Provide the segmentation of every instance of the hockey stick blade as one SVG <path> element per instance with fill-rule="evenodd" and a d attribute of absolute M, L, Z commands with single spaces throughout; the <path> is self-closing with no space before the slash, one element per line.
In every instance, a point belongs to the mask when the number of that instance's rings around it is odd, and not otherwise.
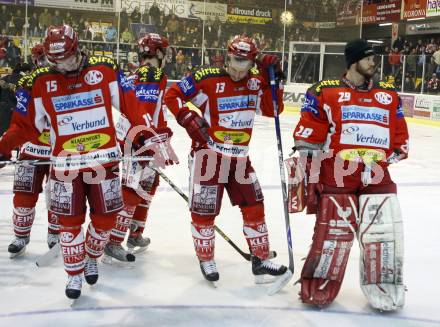
<path fill-rule="evenodd" d="M 36 261 L 36 264 L 39 268 L 44 267 L 49 265 L 57 258 L 60 253 L 61 248 L 60 247 L 60 243 L 56 243 L 52 248 L 42 255 L 39 256 Z"/>
<path fill-rule="evenodd" d="M 267 294 L 271 296 L 278 293 L 283 288 L 284 288 L 292 278 L 293 277 L 293 273 L 289 268 L 284 274 L 280 276 L 280 278 L 275 281 L 272 286 L 268 289 Z"/>

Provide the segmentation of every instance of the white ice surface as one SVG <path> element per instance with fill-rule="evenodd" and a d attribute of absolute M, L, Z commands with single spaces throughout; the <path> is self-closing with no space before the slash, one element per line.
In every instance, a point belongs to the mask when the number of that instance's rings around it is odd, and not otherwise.
<path fill-rule="evenodd" d="M 204 281 L 195 256 L 190 231 L 190 216 L 184 201 L 163 181 L 153 202 L 145 234 L 153 240 L 147 253 L 138 255 L 134 268 L 100 265 L 99 283 L 92 287 L 84 284 L 82 297 L 71 307 L 64 294 L 66 277 L 60 258 L 47 268 L 36 268 L 35 258 L 46 251 L 46 217 L 44 199 L 39 201 L 30 243 L 24 256 L 10 261 L 7 252 L 7 247 L 12 238 L 11 218 L 12 208 L 12 171 L 10 167 L 0 170 L 0 326 L 109 326 L 363 326 L 440 326 L 439 284 L 440 258 L 440 171 L 440 156 L 438 152 L 440 141 L 440 128 L 411 124 L 411 158 L 391 168 L 392 175 L 398 185 L 405 230 L 405 282 L 408 288 L 405 308 L 395 313 L 380 313 L 370 308 L 360 290 L 358 267 L 359 252 L 356 243 L 353 248 L 342 288 L 334 304 L 322 311 L 303 304 L 298 300 L 299 285 L 293 285 L 298 277 L 311 240 L 314 217 L 303 214 L 291 215 L 294 254 L 296 267 L 294 278 L 278 295 L 266 296 L 267 285 L 254 285 L 250 264 L 240 256 L 217 234 L 216 259 L 220 275 L 218 288 L 214 289 Z M 258 118 L 251 143 L 251 158 L 264 191 L 266 212 L 272 249 L 278 252 L 277 262 L 288 263 L 274 124 L 272 119 Z M 174 132 L 173 143 L 181 161 L 179 166 L 168 168 L 165 173 L 187 192 L 188 171 L 186 163 L 189 141 L 184 130 L 171 121 Z M 215 223 L 242 249 L 246 249 L 242 228 L 242 221 L 239 209 L 231 206 L 225 193 L 222 211 Z M 292 143 L 291 134 L 298 117 L 284 114 L 281 118 L 285 157 L 289 152 Z"/>

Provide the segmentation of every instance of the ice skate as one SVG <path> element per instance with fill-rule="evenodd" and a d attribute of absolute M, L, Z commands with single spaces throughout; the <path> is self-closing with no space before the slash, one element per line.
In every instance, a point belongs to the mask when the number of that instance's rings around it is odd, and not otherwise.
<path fill-rule="evenodd" d="M 147 250 L 150 243 L 150 238 L 147 237 L 145 238 L 140 234 L 135 237 L 128 237 L 127 242 L 127 247 L 129 252 L 133 254 L 137 254 L 145 252 Z"/>
<path fill-rule="evenodd" d="M 27 244 L 28 244 L 30 240 L 30 236 L 25 236 L 27 237 L 16 237 L 13 241 L 8 247 L 8 252 L 10 253 L 10 257 L 11 259 L 17 257 L 21 255 L 25 252 Z"/>
<path fill-rule="evenodd" d="M 102 261 L 103 263 L 110 264 L 114 263 L 115 261 L 121 263 L 127 263 L 134 262 L 135 260 L 135 256 L 131 253 L 124 249 L 120 243 L 113 243 L 109 242 L 106 246 L 104 250 L 105 255 L 103 256 Z"/>
<path fill-rule="evenodd" d="M 215 261 L 213 260 L 209 260 L 211 261 L 200 261 L 200 266 L 202 273 L 206 280 L 210 282 L 214 287 L 216 287 L 216 283 L 219 279 L 219 274 L 217 270 Z"/>
<path fill-rule="evenodd" d="M 59 234 L 49 233 L 47 235 L 47 242 L 49 249 L 52 249 L 59 241 Z"/>
<path fill-rule="evenodd" d="M 98 266 L 97 259 L 95 258 L 91 258 L 87 255 L 86 258 L 84 270 L 84 275 L 86 282 L 90 285 L 95 285 L 97 281 L 99 276 L 98 271 Z"/>
<path fill-rule="evenodd" d="M 76 274 L 78 275 L 70 275 L 68 276 L 68 280 L 65 291 L 66 296 L 70 299 L 74 300 L 79 298 L 81 294 L 82 282 L 81 274 Z"/>
<path fill-rule="evenodd" d="M 274 263 L 269 260 L 262 260 L 254 255 L 252 258 L 252 271 L 255 277 L 255 283 L 258 284 L 273 283 L 276 279 L 275 277 L 283 275 L 287 271 L 287 267 L 280 265 Z"/>

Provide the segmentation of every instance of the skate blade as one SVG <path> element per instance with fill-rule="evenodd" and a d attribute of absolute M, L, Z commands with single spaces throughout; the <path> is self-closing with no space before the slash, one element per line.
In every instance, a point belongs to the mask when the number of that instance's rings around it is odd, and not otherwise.
<path fill-rule="evenodd" d="M 47 266 L 53 262 L 59 255 L 61 250 L 60 243 L 56 243 L 54 246 L 45 253 L 37 258 L 36 263 L 37 266 L 41 268 Z"/>
<path fill-rule="evenodd" d="M 133 248 L 127 247 L 128 251 L 132 254 L 137 255 L 135 254 L 140 254 L 146 252 L 148 248 L 148 246 L 144 247 L 135 247 Z"/>
<path fill-rule="evenodd" d="M 105 254 L 104 254 L 101 259 L 101 262 L 108 265 L 125 268 L 132 268 L 135 266 L 135 262 L 121 261 L 114 258 Z"/>
<path fill-rule="evenodd" d="M 262 284 L 269 284 L 274 283 L 277 279 L 277 277 L 275 276 L 271 276 L 266 274 L 264 275 L 254 275 L 255 279 L 255 284 L 259 285 Z"/>
<path fill-rule="evenodd" d="M 10 259 L 13 259 L 18 257 L 24 254 L 26 250 L 26 247 L 24 247 L 24 248 L 19 251 L 20 252 L 14 253 L 10 253 Z"/>
<path fill-rule="evenodd" d="M 212 281 L 206 280 L 211 287 L 215 289 L 218 287 L 218 281 Z"/>
<path fill-rule="evenodd" d="M 293 276 L 293 272 L 292 271 L 288 269 L 284 274 L 277 278 L 277 279 L 267 292 L 268 295 L 273 295 L 277 293 L 291 280 Z"/>

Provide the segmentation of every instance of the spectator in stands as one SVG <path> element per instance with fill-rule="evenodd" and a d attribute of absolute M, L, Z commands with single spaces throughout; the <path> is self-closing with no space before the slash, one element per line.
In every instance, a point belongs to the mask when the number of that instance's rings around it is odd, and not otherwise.
<path fill-rule="evenodd" d="M 51 25 L 51 15 L 48 10 L 48 8 L 44 8 L 43 12 L 40 14 L 39 19 L 40 24 L 43 31 L 44 31 L 48 28 L 47 27 Z"/>
<path fill-rule="evenodd" d="M 51 17 L 51 24 L 55 26 L 59 26 L 63 24 L 63 20 L 60 14 L 59 10 L 55 10 L 55 14 Z"/>
<path fill-rule="evenodd" d="M 201 66 L 201 50 L 193 50 L 191 54 L 191 61 L 192 67 L 196 68 Z"/>
<path fill-rule="evenodd" d="M 388 59 L 389 63 L 391 66 L 391 73 L 392 75 L 396 75 L 398 71 L 399 67 L 401 63 L 401 57 L 398 48 L 394 48 L 390 54 L 389 55 Z"/>
<path fill-rule="evenodd" d="M 6 65 L 7 63 L 7 49 L 9 41 L 9 40 L 5 35 L 4 37 L 0 37 L 0 67 L 2 67 Z"/>
<path fill-rule="evenodd" d="M 151 24 L 156 25 L 158 25 L 160 21 L 160 18 L 161 12 L 155 0 L 149 10 L 149 15 L 151 20 Z"/>
<path fill-rule="evenodd" d="M 440 82 L 435 73 L 434 73 L 428 83 L 427 88 L 427 92 L 430 94 L 436 94 L 439 92 L 440 88 Z"/>
<path fill-rule="evenodd" d="M 433 54 L 432 59 L 433 57 L 434 64 L 436 65 L 435 70 L 435 74 L 436 72 L 437 76 L 440 76 L 440 49 L 437 49 Z"/>
<path fill-rule="evenodd" d="M 129 18 L 125 8 L 123 8 L 120 14 L 120 29 L 121 31 L 125 31 L 125 29 L 129 27 Z"/>
<path fill-rule="evenodd" d="M 141 23 L 141 13 L 139 9 L 140 8 L 136 6 L 132 13 L 131 13 L 130 17 L 131 23 Z"/>
<path fill-rule="evenodd" d="M 72 17 L 70 12 L 68 11 L 65 16 L 63 21 L 65 22 L 63 23 L 73 27 L 75 25 L 74 22 L 74 18 Z"/>
<path fill-rule="evenodd" d="M 115 26 L 111 25 L 105 28 L 104 35 L 104 41 L 109 42 L 115 42 L 116 40 L 117 34 L 117 30 Z"/>
<path fill-rule="evenodd" d="M 185 61 L 185 57 L 182 51 L 183 50 L 178 50 L 178 52 L 176 55 L 176 73 L 179 79 L 183 77 L 184 70 L 186 68 L 184 67 Z"/>
<path fill-rule="evenodd" d="M 6 29 L 7 24 L 11 19 L 11 14 L 6 5 L 2 5 L 0 9 L 0 26 L 3 30 L 4 27 Z M 5 34 L 9 33 L 8 32 L 7 29 Z"/>
<path fill-rule="evenodd" d="M 41 36 L 41 32 L 39 26 L 39 20 L 37 12 L 33 12 L 30 18 L 29 19 L 29 36 L 34 37 Z"/>
<path fill-rule="evenodd" d="M 132 33 L 131 32 L 127 27 L 121 34 L 121 42 L 124 43 L 132 43 L 134 42 L 134 38 Z"/>
<path fill-rule="evenodd" d="M 179 22 L 174 14 L 173 13 L 166 24 L 166 30 L 169 34 L 171 39 L 175 39 L 174 38 L 179 28 Z"/>
<path fill-rule="evenodd" d="M 7 50 L 7 61 L 9 66 L 12 67 L 16 67 L 20 64 L 21 60 L 21 51 L 14 40 L 10 42 L 9 43 Z"/>
<path fill-rule="evenodd" d="M 17 9 L 16 13 L 13 18 L 13 24 L 15 28 L 13 35 L 18 36 L 22 36 L 24 24 L 25 22 L 24 14 L 22 13 L 20 9 Z"/>
<path fill-rule="evenodd" d="M 416 48 L 413 48 L 410 53 L 406 58 L 406 70 L 411 76 L 415 76 L 417 67 L 417 52 Z"/>
<path fill-rule="evenodd" d="M 410 74 L 407 73 L 405 77 L 403 88 L 403 92 L 414 92 L 415 90 L 415 85 L 413 79 Z"/>

